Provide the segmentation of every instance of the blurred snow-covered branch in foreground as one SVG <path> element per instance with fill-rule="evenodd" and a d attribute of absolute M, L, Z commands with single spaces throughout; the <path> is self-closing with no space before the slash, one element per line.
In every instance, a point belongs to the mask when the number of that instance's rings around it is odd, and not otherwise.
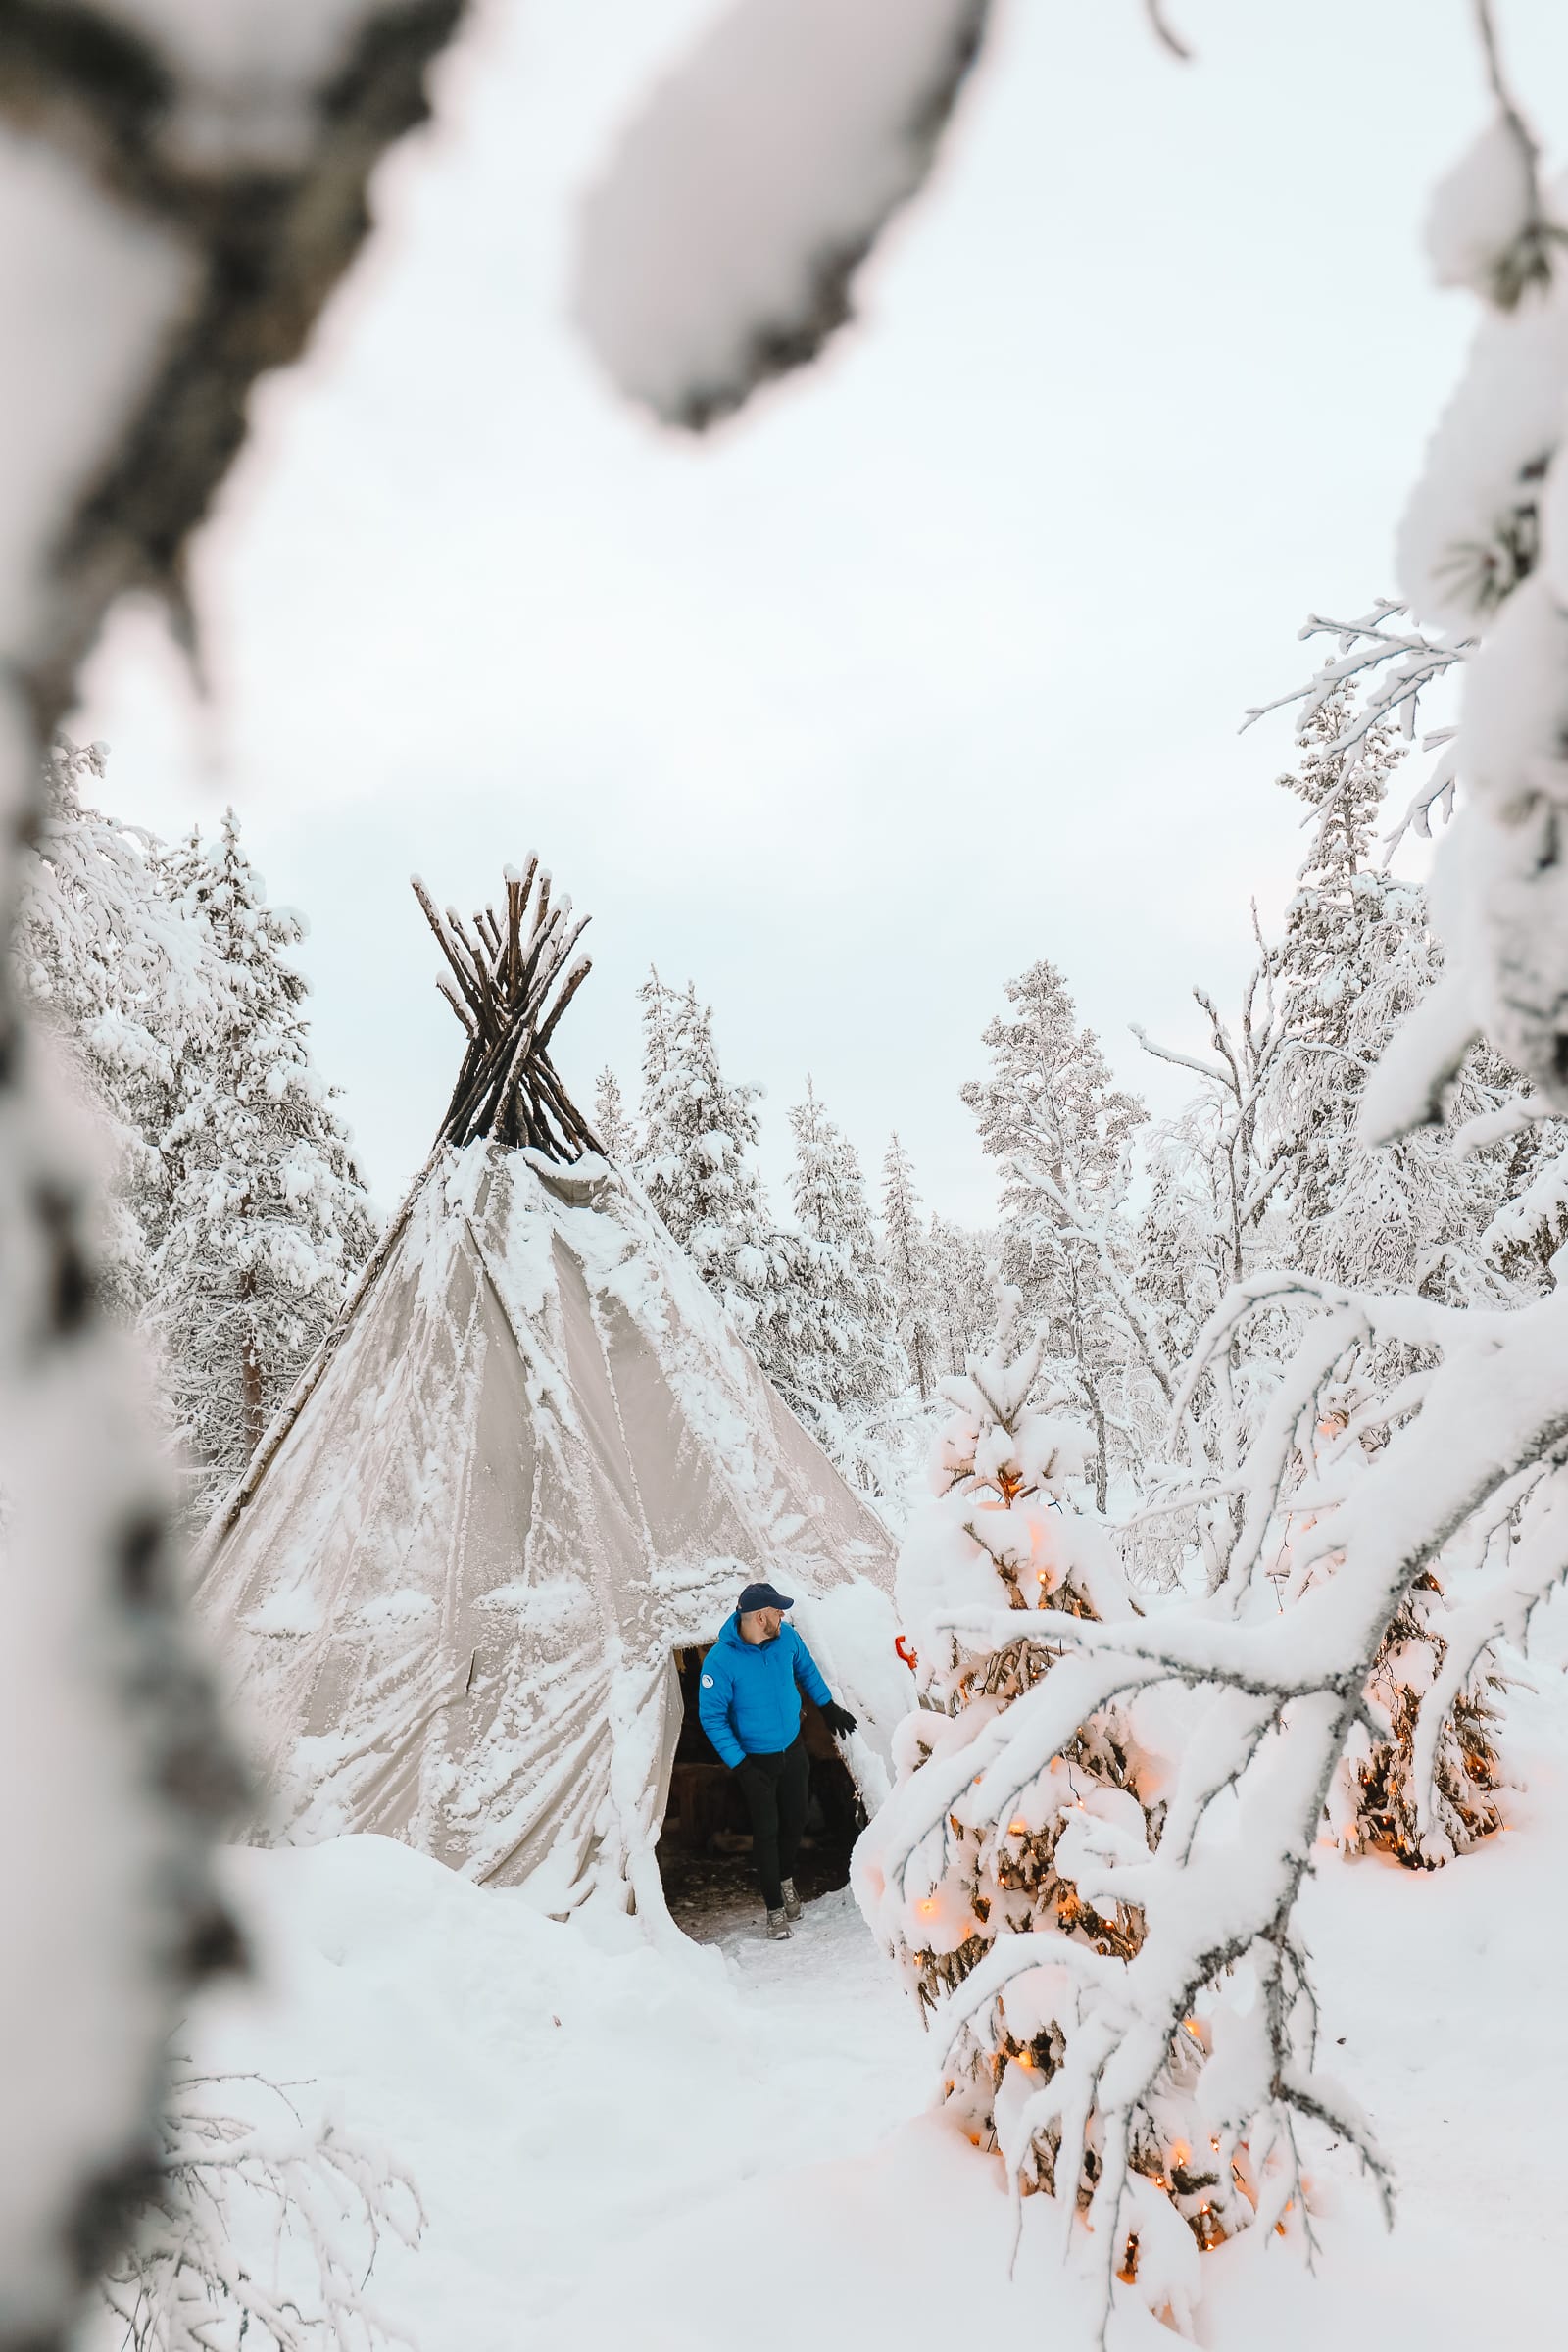
<path fill-rule="evenodd" d="M 259 373 L 297 358 L 323 304 L 368 232 L 368 177 L 387 145 L 425 115 L 424 69 L 457 29 L 463 0 L 97 0 L 96 6 L 0 6 L 0 301 L 7 322 L 8 417 L 0 445 L 0 1491 L 5 1495 L 6 1623 L 0 1644 L 0 1865 L 9 1926 L 0 1945 L 0 2064 L 5 2125 L 0 2170 L 0 2348 L 44 2352 L 67 2337 L 85 2279 L 111 2260 L 148 2173 L 171 2017 L 191 1984 L 240 1951 L 209 1873 L 208 1850 L 240 1784 L 203 1668 L 185 1642 L 165 1492 L 139 1409 L 140 1366 L 104 1321 L 89 1236 L 89 1185 L 23 1013 L 9 952 L 17 917 L 19 848 L 38 819 L 44 759 L 106 611 L 123 590 L 148 588 L 183 614 L 183 551 L 245 437 L 248 398 Z"/>
<path fill-rule="evenodd" d="M 759 384 L 808 364 L 854 315 L 854 279 L 891 217 L 927 179 L 952 111 L 985 35 L 992 0 L 738 0 L 649 96 L 584 204 L 573 303 L 583 334 L 619 390 L 665 421 L 699 430 L 744 405 Z"/>

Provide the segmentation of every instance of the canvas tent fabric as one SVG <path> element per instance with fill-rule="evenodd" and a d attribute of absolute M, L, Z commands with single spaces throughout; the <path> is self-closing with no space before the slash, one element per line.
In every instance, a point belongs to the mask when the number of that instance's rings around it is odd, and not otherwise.
<path fill-rule="evenodd" d="M 251 1725 L 270 1810 L 259 1836 L 305 1843 L 349 1831 L 392 1834 L 481 1883 L 528 1886 L 545 1908 L 563 1913 L 598 1893 L 667 1925 L 655 1852 L 682 1713 L 672 1650 L 714 1640 L 745 1582 L 767 1576 L 797 1596 L 797 1618 L 833 1690 L 860 1720 L 848 1759 L 872 1805 L 884 1794 L 893 1723 L 911 1703 L 909 1678 L 895 1654 L 891 1541 L 778 1396 L 636 1184 L 594 1153 L 571 1165 L 482 1140 L 436 1156 L 404 1225 L 243 1507 L 211 1544 L 196 1606 L 216 1632 Z"/>

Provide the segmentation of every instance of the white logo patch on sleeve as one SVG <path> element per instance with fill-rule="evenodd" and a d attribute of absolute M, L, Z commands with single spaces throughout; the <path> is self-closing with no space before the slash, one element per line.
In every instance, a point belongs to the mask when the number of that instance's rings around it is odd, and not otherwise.
<path fill-rule="evenodd" d="M 705 1674 L 702 1678 L 702 1686 L 705 1690 L 713 1688 L 713 1678 L 710 1675 Z"/>

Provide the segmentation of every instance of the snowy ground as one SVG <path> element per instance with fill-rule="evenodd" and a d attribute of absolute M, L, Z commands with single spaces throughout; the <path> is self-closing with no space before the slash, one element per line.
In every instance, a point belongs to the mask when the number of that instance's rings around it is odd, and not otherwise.
<path fill-rule="evenodd" d="M 776 1947 L 732 1929 L 716 1950 L 672 1957 L 542 1921 L 518 1895 L 482 1893 L 388 1840 L 355 1838 L 310 1852 L 235 1855 L 234 1874 L 270 1963 L 272 1998 L 228 1994 L 205 2011 L 194 2040 L 203 2061 L 311 2080 L 348 2129 L 378 2138 L 414 2171 L 429 2215 L 421 2250 L 383 2249 L 371 2290 L 423 2351 L 779 2352 L 806 2339 L 856 2348 L 948 2339 L 984 2310 L 989 2333 L 1070 2352 L 1091 2341 L 1076 2296 L 1041 2242 L 1046 2201 L 1031 2202 L 1013 2285 L 1004 2285 L 1010 2216 L 994 2165 L 925 2113 L 931 2054 L 844 1892 L 812 1904 L 794 1942 Z M 1568 2020 L 1560 1961 L 1568 1924 L 1568 1624 L 1512 1708 L 1511 1748 L 1530 1779 L 1508 1833 L 1434 1878 L 1328 1857 L 1307 1908 L 1331 2037 L 1344 2036 L 1344 2075 L 1375 2115 L 1402 2180 L 1400 2228 L 1386 2239 L 1353 2177 L 1327 2162 L 1317 2276 L 1285 2244 L 1243 2241 L 1207 2259 L 1203 2342 L 1218 2352 L 1312 2352 L 1376 2341 L 1380 2352 L 1544 2346 L 1560 2340 L 1558 2093 L 1568 2078 Z M 1111 2332 L 1115 2352 L 1174 2341 L 1144 2314 L 1125 2312 Z"/>

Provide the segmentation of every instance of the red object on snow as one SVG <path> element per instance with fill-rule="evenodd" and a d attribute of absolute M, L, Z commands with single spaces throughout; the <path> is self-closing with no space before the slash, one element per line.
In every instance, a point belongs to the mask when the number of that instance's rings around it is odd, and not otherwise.
<path fill-rule="evenodd" d="M 894 1644 L 896 1653 L 912 1673 L 917 1669 L 918 1662 L 917 1653 L 907 1648 L 903 1634 L 896 1637 Z"/>

